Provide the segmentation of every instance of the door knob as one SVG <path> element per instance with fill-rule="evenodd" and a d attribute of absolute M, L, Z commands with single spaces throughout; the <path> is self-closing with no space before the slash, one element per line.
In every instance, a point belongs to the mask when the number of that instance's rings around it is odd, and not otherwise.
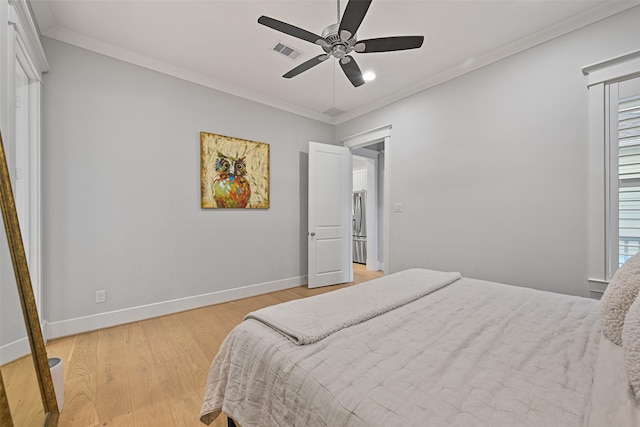
<path fill-rule="evenodd" d="M 311 237 L 315 236 L 315 232 L 310 232 L 310 236 L 313 236 Z"/>

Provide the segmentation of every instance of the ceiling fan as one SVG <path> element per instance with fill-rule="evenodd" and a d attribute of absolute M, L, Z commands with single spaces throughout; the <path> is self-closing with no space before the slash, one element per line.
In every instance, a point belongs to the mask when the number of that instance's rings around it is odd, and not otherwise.
<path fill-rule="evenodd" d="M 340 4 L 338 0 L 338 23 L 327 26 L 322 32 L 321 36 L 284 22 L 263 15 L 258 19 L 258 23 L 292 36 L 320 46 L 325 53 L 317 56 L 301 64 L 284 74 L 283 78 L 291 78 L 325 61 L 332 56 L 339 60 L 341 68 L 354 87 L 362 86 L 365 82 L 362 73 L 355 60 L 350 54 L 351 52 L 366 53 L 396 51 L 421 48 L 424 36 L 399 36 L 376 38 L 357 41 L 356 33 L 368 10 L 372 0 L 349 0 L 340 21 Z"/>

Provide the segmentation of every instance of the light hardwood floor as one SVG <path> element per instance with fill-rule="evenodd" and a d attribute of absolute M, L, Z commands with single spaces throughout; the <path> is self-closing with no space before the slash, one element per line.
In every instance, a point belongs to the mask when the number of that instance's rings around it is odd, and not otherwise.
<path fill-rule="evenodd" d="M 354 282 L 315 289 L 300 287 L 137 322 L 50 341 L 47 345 L 48 357 L 61 357 L 64 362 L 65 392 L 64 407 L 59 420 L 59 427 L 86 426 L 146 426 L 161 427 L 204 426 L 198 420 L 208 369 L 224 338 L 234 326 L 238 324 L 247 313 L 272 304 L 323 293 L 382 276 L 382 272 L 367 271 L 362 265 L 354 264 Z M 23 362 L 17 361 L 2 367 L 3 376 L 7 371 L 14 378 L 21 376 L 16 370 Z M 226 426 L 226 418 L 222 415 L 212 425 L 218 427 Z M 26 401 L 36 399 L 38 395 L 25 397 Z M 16 421 L 16 427 L 24 426 Z"/>

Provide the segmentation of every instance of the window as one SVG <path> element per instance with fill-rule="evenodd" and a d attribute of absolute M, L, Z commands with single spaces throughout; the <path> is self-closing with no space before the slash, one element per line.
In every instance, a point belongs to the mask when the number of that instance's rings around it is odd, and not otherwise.
<path fill-rule="evenodd" d="M 618 267 L 640 251 L 640 77 L 610 84 L 610 98 L 609 107 L 612 112 L 611 117 L 611 128 L 610 149 L 617 161 L 616 179 L 610 180 L 615 187 L 611 193 L 614 197 L 611 203 L 617 203 L 617 226 L 611 227 L 618 233 L 617 267 Z"/>
<path fill-rule="evenodd" d="M 589 174 L 588 235 L 589 239 L 588 256 L 588 286 L 594 297 L 603 292 L 610 279 L 621 264 L 640 251 L 640 50 L 583 68 L 589 92 Z"/>

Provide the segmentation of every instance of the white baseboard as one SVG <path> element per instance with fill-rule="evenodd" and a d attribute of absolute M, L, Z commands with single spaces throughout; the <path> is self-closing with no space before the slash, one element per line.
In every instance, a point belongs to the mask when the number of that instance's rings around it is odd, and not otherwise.
<path fill-rule="evenodd" d="M 4 345 L 0 347 L 0 365 L 3 365 L 31 353 L 31 349 L 27 337 L 25 337 L 8 344 Z"/>
<path fill-rule="evenodd" d="M 276 291 L 290 288 L 306 284 L 307 280 L 306 276 L 297 276 L 297 277 L 251 285 L 193 296 L 140 306 L 60 321 L 49 322 L 47 326 L 48 339 L 52 339 L 110 327 L 123 324 L 166 315 L 188 310 Z"/>

